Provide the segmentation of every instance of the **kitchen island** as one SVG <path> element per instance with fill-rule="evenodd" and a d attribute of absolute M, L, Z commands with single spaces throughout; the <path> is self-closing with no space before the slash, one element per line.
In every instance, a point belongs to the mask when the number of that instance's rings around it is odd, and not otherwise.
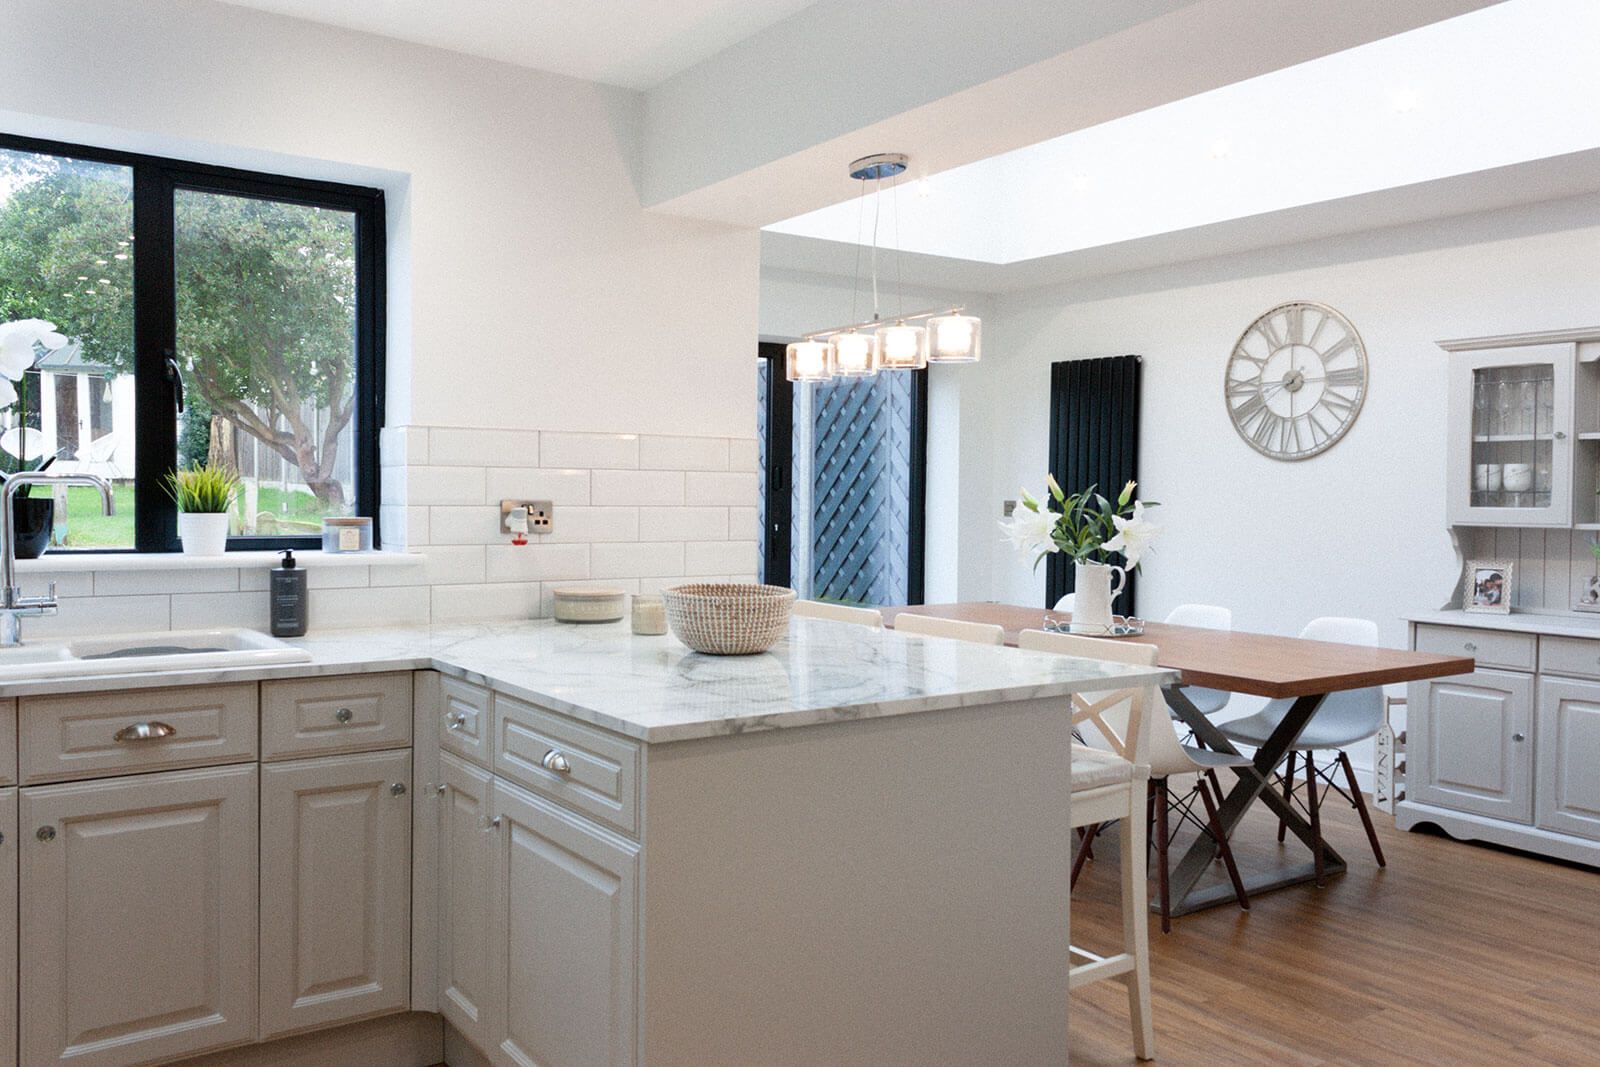
<path fill-rule="evenodd" d="M 62 841 L 106 840 L 72 832 L 71 820 L 97 817 L 55 780 L 88 772 L 36 773 L 53 738 L 83 738 L 133 715 L 206 723 L 204 693 L 228 694 L 211 703 L 259 712 L 259 745 L 165 761 L 159 742 L 104 758 L 148 760 L 134 777 L 153 811 L 162 779 L 195 790 L 199 775 L 260 787 L 260 1022 L 235 1018 L 195 1051 L 405 1011 L 442 1013 L 453 1028 L 446 1045 L 449 1063 L 723 1065 L 1058 1064 L 1067 1058 L 1069 693 L 1171 680 L 1168 673 L 797 619 L 784 640 L 763 656 L 719 659 L 692 654 L 672 637 L 634 637 L 623 624 L 580 626 L 527 622 L 341 632 L 302 640 L 309 664 L 2 684 L 0 702 L 16 698 L 25 827 L 60 809 Z M 348 854 L 378 847 L 368 830 L 319 823 L 293 840 L 285 827 L 322 801 L 269 803 L 274 777 L 303 764 L 301 797 L 325 796 L 310 776 L 340 768 L 349 791 L 365 762 L 404 759 L 412 777 L 408 906 L 353 884 L 342 895 L 366 902 L 365 922 L 321 934 L 351 939 L 350 952 L 307 950 L 298 930 L 313 890 L 276 907 L 270 841 L 295 858 L 296 883 L 354 877 Z M 90 914 L 105 888 L 75 898 L 70 863 L 30 890 L 28 879 L 62 851 L 29 831 L 22 852 L 22 910 Z M 372 930 L 408 918 L 409 969 L 376 981 Z M 30 1029 L 28 983 L 23 983 L 23 1045 L 63 1058 L 75 1037 Z M 124 1057 L 98 1055 L 95 1064 L 156 1062 L 127 1020 L 119 1019 Z M 70 983 L 72 971 L 32 961 L 24 922 L 23 968 Z M 157 967 L 143 998 L 170 1020 L 183 1005 L 163 1002 Z M 130 871 L 116 892 L 130 901 L 158 897 Z M 397 704 L 405 680 L 405 733 L 383 709 Z M 275 997 L 268 972 L 306 985 Z M 256 1002 L 237 990 L 235 1017 Z M 382 802 L 401 796 L 380 776 Z"/>

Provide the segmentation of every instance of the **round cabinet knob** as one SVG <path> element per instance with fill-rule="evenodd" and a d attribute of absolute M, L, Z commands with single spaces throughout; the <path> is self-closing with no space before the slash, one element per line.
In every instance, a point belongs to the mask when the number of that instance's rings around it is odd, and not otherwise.
<path fill-rule="evenodd" d="M 3 846 L 5 842 L 5 835 L 3 831 L 0 831 L 0 846 Z"/>
<path fill-rule="evenodd" d="M 558 750 L 553 749 L 548 751 L 541 760 L 541 766 L 550 772 L 563 775 L 570 774 L 571 766 L 566 757 Z"/>
<path fill-rule="evenodd" d="M 407 793 L 407 788 L 405 784 L 400 782 L 396 782 L 391 785 L 390 789 L 391 795 L 398 797 L 403 796 Z"/>
<path fill-rule="evenodd" d="M 1556 440 L 1564 440 L 1567 436 L 1564 431 L 1558 431 L 1555 431 L 1553 435 Z"/>
<path fill-rule="evenodd" d="M 1471 642 L 1464 643 L 1464 651 L 1471 653 L 1478 651 L 1475 643 Z"/>
<path fill-rule="evenodd" d="M 42 842 L 49 842 L 54 841 L 57 835 L 56 829 L 53 826 L 47 825 L 39 828 L 36 833 L 37 839 Z"/>
<path fill-rule="evenodd" d="M 1525 741 L 1525 735 L 1520 732 L 1512 734 L 1512 741 L 1520 743 Z"/>
<path fill-rule="evenodd" d="M 435 787 L 436 795 L 443 797 L 447 791 L 447 785 L 441 784 Z"/>
<path fill-rule="evenodd" d="M 467 724 L 467 714 L 458 712 L 450 717 L 448 723 L 448 729 L 453 731 L 462 729 Z"/>
<path fill-rule="evenodd" d="M 348 707 L 342 707 L 336 710 L 335 719 L 337 723 L 344 724 L 348 724 L 353 719 L 353 713 Z"/>

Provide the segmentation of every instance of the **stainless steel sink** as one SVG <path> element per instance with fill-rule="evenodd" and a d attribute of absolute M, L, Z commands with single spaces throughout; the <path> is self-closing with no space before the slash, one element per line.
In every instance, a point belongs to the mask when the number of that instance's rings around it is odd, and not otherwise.
<path fill-rule="evenodd" d="M 0 649 L 0 681 L 92 675 L 140 673 L 309 662 L 309 652 L 262 633 L 244 629 L 227 628 L 173 632 L 163 631 L 32 643 L 17 647 Z"/>

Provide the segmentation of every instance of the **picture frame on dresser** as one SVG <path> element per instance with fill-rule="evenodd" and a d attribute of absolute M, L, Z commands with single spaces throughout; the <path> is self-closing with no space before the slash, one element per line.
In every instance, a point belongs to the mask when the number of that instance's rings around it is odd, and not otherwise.
<path fill-rule="evenodd" d="M 1600 613 L 1600 573 L 1579 577 L 1572 605 L 1572 609 L 1577 612 Z"/>
<path fill-rule="evenodd" d="M 1498 560 L 1469 560 L 1466 567 L 1462 600 L 1462 610 L 1471 613 L 1510 614 L 1514 592 L 1514 561 Z"/>

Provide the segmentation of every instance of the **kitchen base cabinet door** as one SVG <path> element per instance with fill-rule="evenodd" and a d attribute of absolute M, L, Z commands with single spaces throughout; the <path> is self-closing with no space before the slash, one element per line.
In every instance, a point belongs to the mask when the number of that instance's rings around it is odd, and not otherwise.
<path fill-rule="evenodd" d="M 0 789 L 0 1067 L 16 1067 L 17 1043 L 17 918 L 18 865 L 17 810 L 17 789 Z"/>
<path fill-rule="evenodd" d="M 438 1011 L 478 1049 L 490 1048 L 489 1008 L 492 1002 L 489 939 L 489 920 L 494 856 L 488 822 L 491 777 L 488 772 L 447 752 L 439 755 L 440 775 L 438 854 Z"/>
<path fill-rule="evenodd" d="M 1411 683 L 1408 696 L 1409 770 L 1408 798 L 1416 802 L 1531 825 L 1533 821 L 1533 721 L 1534 681 L 1531 675 L 1482 669 L 1468 675 Z"/>
<path fill-rule="evenodd" d="M 409 1007 L 411 760 L 409 750 L 302 760 L 263 766 L 261 784 L 261 1036 L 266 1038 Z"/>
<path fill-rule="evenodd" d="M 20 904 L 21 1062 L 33 1067 L 69 1063 L 77 1067 L 125 1067 L 254 1040 L 257 1022 L 258 769 L 253 765 L 143 775 L 67 785 L 26 788 L 21 792 Z"/>
<path fill-rule="evenodd" d="M 496 1031 L 490 1057 L 497 1064 L 518 1067 L 622 1067 L 636 1063 L 636 918 L 638 847 L 527 792 L 495 780 L 492 810 L 500 821 L 494 832 L 497 852 L 491 945 L 498 999 L 491 1017 Z"/>
<path fill-rule="evenodd" d="M 1538 772 L 1536 814 L 1539 828 L 1600 841 L 1600 683 L 1548 678 L 1541 679 L 1537 723 Z"/>

